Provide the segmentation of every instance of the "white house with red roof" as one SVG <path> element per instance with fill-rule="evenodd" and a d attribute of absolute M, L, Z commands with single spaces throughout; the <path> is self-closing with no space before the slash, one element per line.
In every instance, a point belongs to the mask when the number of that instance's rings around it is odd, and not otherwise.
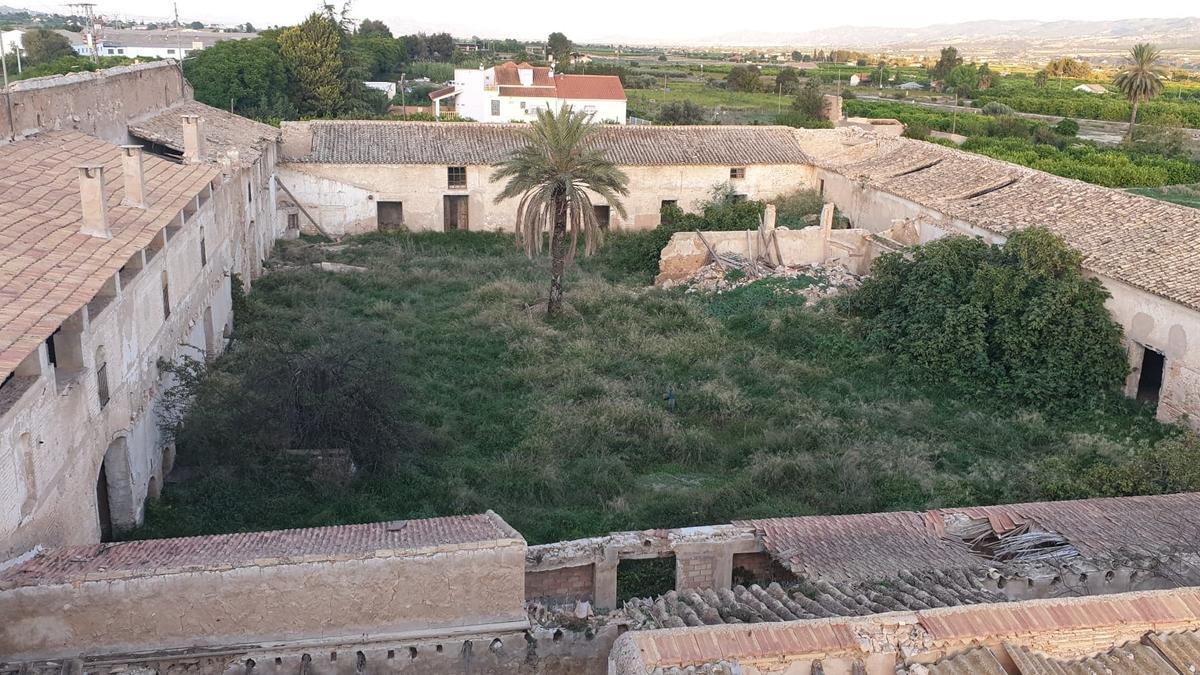
<path fill-rule="evenodd" d="M 564 104 L 589 113 L 596 122 L 626 124 L 627 99 L 619 77 L 608 75 L 555 74 L 551 68 L 509 61 L 486 69 L 456 69 L 454 81 L 448 86 L 431 93 L 435 116 L 440 117 L 444 106 L 451 106 L 458 117 L 483 122 L 505 123 L 533 120 L 538 109 L 556 109 Z"/>

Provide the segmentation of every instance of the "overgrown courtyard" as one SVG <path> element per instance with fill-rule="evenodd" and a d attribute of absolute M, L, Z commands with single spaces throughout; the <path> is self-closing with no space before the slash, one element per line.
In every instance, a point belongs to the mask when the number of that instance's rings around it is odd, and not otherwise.
<path fill-rule="evenodd" d="M 232 346 L 189 391 L 199 394 L 178 435 L 179 464 L 190 467 L 191 479 L 168 485 L 161 499 L 149 504 L 146 525 L 130 536 L 154 537 L 360 522 L 495 510 L 534 543 L 621 530 L 717 523 L 740 517 L 874 511 L 1175 490 L 1198 485 L 1191 438 L 1153 421 L 1151 413 L 1113 393 L 1066 405 L 1003 403 L 996 397 L 915 373 L 914 366 L 883 349 L 858 320 L 831 304 L 811 308 L 787 289 L 809 280 L 768 280 L 718 295 L 655 290 L 601 256 L 571 267 L 566 295 L 574 311 L 552 322 L 525 308 L 545 294 L 548 261 L 526 259 L 505 234 L 371 234 L 334 247 L 299 242 L 282 245 L 272 273 L 256 281 L 239 312 Z M 331 481 L 280 448 L 340 448 L 353 452 L 360 472 L 348 485 Z M 360 266 L 366 271 L 328 272 L 311 266 L 321 260 Z"/>

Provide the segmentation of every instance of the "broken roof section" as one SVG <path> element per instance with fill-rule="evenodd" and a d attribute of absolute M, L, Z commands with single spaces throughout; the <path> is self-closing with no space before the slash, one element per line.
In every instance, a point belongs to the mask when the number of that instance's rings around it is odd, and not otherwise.
<path fill-rule="evenodd" d="M 183 128 L 181 118 L 185 115 L 194 115 L 203 118 L 206 144 L 205 161 L 218 162 L 235 155 L 238 164 L 246 166 L 253 164 L 263 153 L 265 148 L 279 140 L 281 132 L 277 128 L 191 100 L 185 100 L 148 116 L 131 121 L 127 126 L 132 136 L 170 149 L 179 153 L 184 153 Z"/>
<path fill-rule="evenodd" d="M 1005 236 L 1019 229 L 1044 225 L 1082 254 L 1085 269 L 1200 310 L 1200 248 L 1194 244 L 1200 233 L 1200 210 L 1057 176 L 991 158 L 912 139 L 880 137 L 853 129 L 795 131 L 800 143 L 818 167 L 841 174 L 861 184 L 890 193 L 964 222 Z"/>
<path fill-rule="evenodd" d="M 1200 581 L 1200 492 L 1171 495 L 1110 498 L 930 510 L 924 513 L 904 512 L 847 516 L 813 516 L 742 521 L 736 524 L 753 528 L 759 535 L 767 552 L 796 576 L 840 582 L 880 580 L 903 574 L 965 570 L 993 573 L 1009 578 L 1031 578 L 1047 574 L 1107 572 L 1120 568 L 1136 571 L 1153 570 Z"/>

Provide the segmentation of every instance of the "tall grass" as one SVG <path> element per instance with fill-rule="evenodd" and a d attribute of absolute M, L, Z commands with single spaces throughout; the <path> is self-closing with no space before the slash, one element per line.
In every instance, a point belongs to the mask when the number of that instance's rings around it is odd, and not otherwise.
<path fill-rule="evenodd" d="M 1071 467 L 1115 461 L 1171 432 L 1122 399 L 1059 415 L 973 403 L 948 389 L 917 385 L 861 339 L 856 325 L 830 309 L 810 308 L 797 298 L 755 284 L 717 297 L 655 290 L 575 265 L 570 271 L 568 298 L 579 314 L 549 323 L 524 309 L 543 292 L 548 270 L 544 260 L 528 261 L 503 234 L 373 235 L 350 240 L 350 247 L 333 255 L 311 246 L 290 245 L 279 254 L 283 261 L 333 260 L 368 267 L 364 274 L 332 274 L 301 266 L 258 279 L 236 328 L 235 343 L 270 334 L 288 349 L 289 335 L 372 333 L 395 354 L 392 377 L 404 390 L 378 392 L 396 399 L 394 411 L 421 438 L 420 449 L 365 473 L 347 487 L 322 485 L 302 466 L 267 462 L 236 469 L 200 465 L 201 478 L 168 488 L 134 536 L 152 537 L 393 519 L 496 510 L 534 543 L 620 530 L 716 523 L 738 517 L 870 511 L 1031 499 L 1047 495 L 1039 484 L 1040 466 L 1049 459 L 1071 457 Z M 215 371 L 236 376 L 237 353 L 218 359 Z M 197 463 L 202 448 L 180 446 L 179 463 Z"/>

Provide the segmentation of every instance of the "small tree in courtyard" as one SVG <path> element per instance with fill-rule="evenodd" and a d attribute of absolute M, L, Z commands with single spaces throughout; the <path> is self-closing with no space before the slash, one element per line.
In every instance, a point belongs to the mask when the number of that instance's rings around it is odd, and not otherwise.
<path fill-rule="evenodd" d="M 516 226 L 519 239 L 530 257 L 542 250 L 545 229 L 550 229 L 551 283 L 546 312 L 548 316 L 556 316 L 562 311 L 564 265 L 575 255 L 580 234 L 585 238 L 585 255 L 592 255 L 599 242 L 599 227 L 589 192 L 597 194 L 624 217 L 626 211 L 618 196 L 628 195 L 628 177 L 609 160 L 605 151 L 591 146 L 589 141 L 600 127 L 590 122 L 587 113 L 564 106 L 558 110 L 539 110 L 535 121 L 524 132 L 526 145 L 496 166 L 492 181 L 508 181 L 494 202 L 520 197 Z"/>

